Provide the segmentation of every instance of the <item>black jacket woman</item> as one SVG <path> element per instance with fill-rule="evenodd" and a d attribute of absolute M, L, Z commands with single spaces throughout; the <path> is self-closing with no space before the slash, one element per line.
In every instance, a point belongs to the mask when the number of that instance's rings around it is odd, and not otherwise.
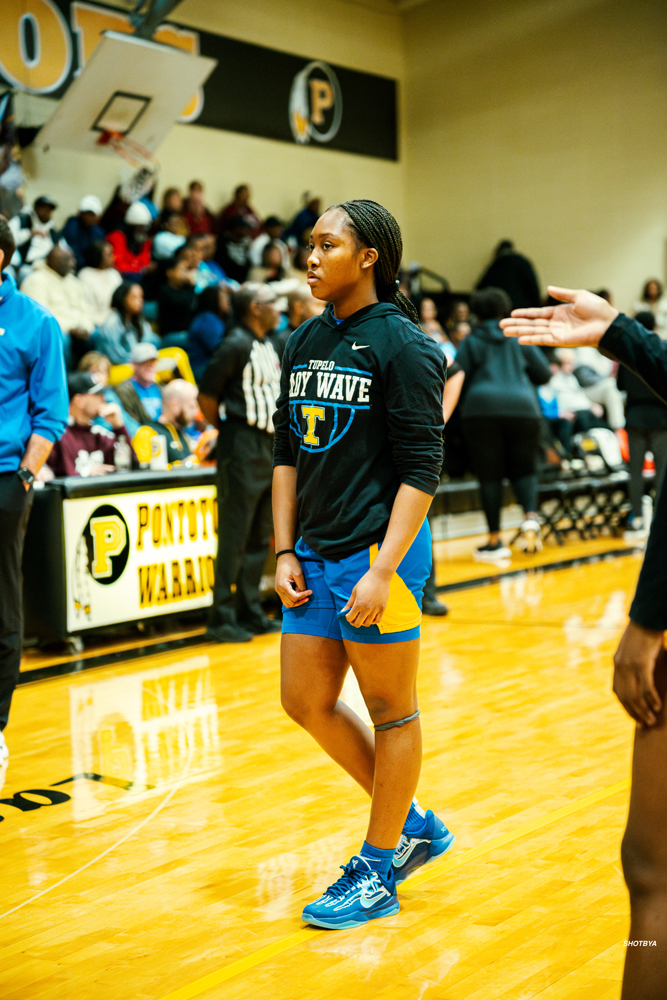
<path fill-rule="evenodd" d="M 489 535 L 488 542 L 472 555 L 478 561 L 493 562 L 511 557 L 511 551 L 500 540 L 500 517 L 503 477 L 509 478 L 525 516 L 521 528 L 520 545 L 528 552 L 540 547 L 540 525 L 537 514 L 537 480 L 536 469 L 542 418 L 535 387 L 549 381 L 551 373 L 544 354 L 539 348 L 521 345 L 503 335 L 499 321 L 511 313 L 511 301 L 502 289 L 488 288 L 473 293 L 470 304 L 478 322 L 459 350 L 456 360 L 465 373 L 464 395 L 461 416 L 474 470 L 479 478 L 483 509 L 487 519 Z"/>

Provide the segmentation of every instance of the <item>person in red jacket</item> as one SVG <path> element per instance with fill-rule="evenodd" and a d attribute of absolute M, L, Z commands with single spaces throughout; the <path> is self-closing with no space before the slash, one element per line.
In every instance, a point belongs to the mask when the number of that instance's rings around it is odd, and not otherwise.
<path fill-rule="evenodd" d="M 148 234 L 152 223 L 152 217 L 147 207 L 142 202 L 136 202 L 130 206 L 125 215 L 123 227 L 108 234 L 107 240 L 113 248 L 114 254 L 114 265 L 123 277 L 135 277 L 144 271 L 151 262 L 151 241 Z"/>
<path fill-rule="evenodd" d="M 124 425 L 120 408 L 117 404 L 106 402 L 103 394 L 105 386 L 95 381 L 88 372 L 76 372 L 68 376 L 69 410 L 69 424 L 62 438 L 56 442 L 48 458 L 48 465 L 55 477 L 72 476 L 101 476 L 115 471 L 115 446 L 123 435 L 128 443 L 131 437 Z M 112 431 L 94 421 L 101 418 L 111 425 Z"/>

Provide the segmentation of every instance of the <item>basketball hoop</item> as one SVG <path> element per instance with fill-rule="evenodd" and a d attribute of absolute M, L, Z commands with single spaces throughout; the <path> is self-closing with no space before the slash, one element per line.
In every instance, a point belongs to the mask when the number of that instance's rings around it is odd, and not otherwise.
<path fill-rule="evenodd" d="M 108 130 L 103 130 L 97 140 L 97 145 L 110 147 L 119 156 L 125 161 L 128 166 L 124 166 L 121 173 L 121 195 L 124 200 L 130 203 L 138 200 L 148 192 L 153 184 L 159 167 L 159 162 L 151 152 L 141 145 L 127 136 L 121 133 Z"/>

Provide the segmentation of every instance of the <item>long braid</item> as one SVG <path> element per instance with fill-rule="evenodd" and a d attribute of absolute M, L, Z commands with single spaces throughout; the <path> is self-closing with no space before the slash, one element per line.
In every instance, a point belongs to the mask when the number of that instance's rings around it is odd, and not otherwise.
<path fill-rule="evenodd" d="M 419 317 L 415 306 L 399 289 L 398 275 L 403 254 L 403 246 L 400 228 L 396 220 L 390 212 L 377 202 L 369 200 L 354 200 L 331 207 L 344 210 L 350 221 L 349 226 L 359 244 L 377 250 L 378 259 L 375 265 L 376 292 L 379 300 L 393 303 L 415 323 L 419 326 Z"/>

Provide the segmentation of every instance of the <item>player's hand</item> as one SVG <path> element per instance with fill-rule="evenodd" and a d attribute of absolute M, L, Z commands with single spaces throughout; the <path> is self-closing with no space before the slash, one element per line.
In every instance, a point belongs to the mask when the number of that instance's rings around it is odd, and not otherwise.
<path fill-rule="evenodd" d="M 614 309 L 606 300 L 585 290 L 574 290 L 548 286 L 548 293 L 564 305 L 513 310 L 510 318 L 501 320 L 500 324 L 506 336 L 518 337 L 520 343 L 560 347 L 597 346 L 605 332 L 618 315 L 618 310 Z"/>
<path fill-rule="evenodd" d="M 298 607 L 306 603 L 313 592 L 306 588 L 305 578 L 299 561 L 293 553 L 287 553 L 278 557 L 275 580 L 275 589 L 285 606 L 289 608 Z"/>
<path fill-rule="evenodd" d="M 655 675 L 657 666 L 664 670 L 667 665 L 667 655 L 664 648 L 663 632 L 647 629 L 630 620 L 614 657 L 614 673 L 613 690 L 628 714 L 643 728 L 655 725 L 663 704 L 655 684 Z"/>
<path fill-rule="evenodd" d="M 94 464 L 90 466 L 89 476 L 103 476 L 115 472 L 116 470 L 114 465 L 106 464 Z"/>
<path fill-rule="evenodd" d="M 371 567 L 367 573 L 362 577 L 354 588 L 348 602 L 342 610 L 348 612 L 345 617 L 348 622 L 355 627 L 379 625 L 389 600 L 391 575 L 380 572 Z"/>

